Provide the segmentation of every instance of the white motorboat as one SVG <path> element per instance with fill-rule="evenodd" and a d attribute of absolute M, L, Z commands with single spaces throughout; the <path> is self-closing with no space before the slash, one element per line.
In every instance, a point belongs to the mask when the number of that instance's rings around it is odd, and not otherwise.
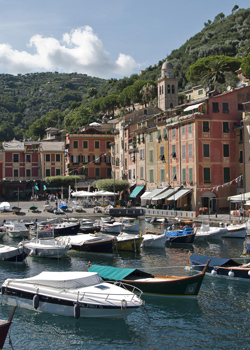
<path fill-rule="evenodd" d="M 52 227 L 48 224 L 47 223 L 43 224 L 39 223 L 41 224 L 34 223 L 36 224 L 30 226 L 29 229 L 30 236 L 36 236 L 36 238 L 39 238 L 54 237 L 54 231 Z"/>
<path fill-rule="evenodd" d="M 71 247 L 71 245 L 67 242 L 65 242 L 57 238 L 41 238 L 39 239 L 35 238 L 30 241 L 25 241 L 20 243 L 23 247 L 24 251 L 30 256 L 33 256 L 47 258 L 61 258 Z"/>
<path fill-rule="evenodd" d="M 151 233 L 148 233 L 143 235 L 143 240 L 141 246 L 141 247 L 146 248 L 165 248 L 166 240 L 166 234 L 164 233 L 160 235 Z"/>
<path fill-rule="evenodd" d="M 231 224 L 227 226 L 226 225 L 227 233 L 226 231 L 223 235 L 223 238 L 245 238 L 246 234 L 247 227 L 246 223 L 242 223 L 244 224 Z"/>
<path fill-rule="evenodd" d="M 202 224 L 197 230 L 196 232 L 195 241 L 200 241 L 208 239 L 221 239 L 223 235 L 227 232 L 227 228 L 225 227 L 212 227 L 208 224 Z"/>
<path fill-rule="evenodd" d="M 139 222 L 138 224 L 123 223 L 123 227 L 122 230 L 128 232 L 139 232 L 140 226 Z"/>
<path fill-rule="evenodd" d="M 23 246 L 18 247 L 14 247 L 5 245 L 0 245 L 0 261 L 6 261 L 21 262 L 26 258 L 28 254 L 24 251 Z"/>
<path fill-rule="evenodd" d="M 29 236 L 29 231 L 23 222 L 13 222 L 11 223 L 5 224 L 6 231 L 9 237 L 14 238 L 25 238 Z"/>
<path fill-rule="evenodd" d="M 6 279 L 2 285 L 1 289 L 2 295 L 2 302 L 11 305 L 59 315 L 79 317 L 104 318 L 124 318 L 144 304 L 140 297 L 142 293 L 139 289 L 133 289 L 141 294 L 139 296 L 122 287 L 127 285 L 120 283 L 115 284 L 104 282 L 98 273 L 90 272 L 73 271 L 67 272 L 49 272 L 45 271 L 34 277 L 19 279 Z"/>
<path fill-rule="evenodd" d="M 122 231 L 123 225 L 122 223 L 116 222 L 111 223 L 113 224 L 105 223 L 101 223 L 100 228 L 101 226 L 100 231 L 103 232 L 116 233 L 120 233 Z"/>

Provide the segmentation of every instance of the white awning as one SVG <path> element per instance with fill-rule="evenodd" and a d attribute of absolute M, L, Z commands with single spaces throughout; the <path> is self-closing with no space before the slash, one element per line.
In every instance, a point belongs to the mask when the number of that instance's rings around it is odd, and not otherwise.
<path fill-rule="evenodd" d="M 172 195 L 172 196 L 167 199 L 169 201 L 173 200 L 176 201 L 182 197 L 186 195 L 192 191 L 192 189 L 182 189 L 180 190 L 176 193 Z"/>
<path fill-rule="evenodd" d="M 244 193 L 232 196 L 229 196 L 227 199 L 231 201 L 245 201 L 250 199 L 250 192 L 246 192 L 248 193 Z"/>
<path fill-rule="evenodd" d="M 183 110 L 184 112 L 196 109 L 203 104 L 205 103 L 203 102 L 198 104 L 192 105 L 191 105 L 187 107 Z"/>
<path fill-rule="evenodd" d="M 146 200 L 151 200 L 152 198 L 165 191 L 169 188 L 165 187 L 164 188 L 158 189 L 154 189 L 153 191 L 149 192 L 145 192 L 141 197 L 141 199 Z"/>
<path fill-rule="evenodd" d="M 154 201 L 155 201 L 167 198 L 169 196 L 175 192 L 179 190 L 180 187 L 175 187 L 177 188 L 171 188 L 167 189 L 163 192 L 156 196 L 151 199 Z"/>

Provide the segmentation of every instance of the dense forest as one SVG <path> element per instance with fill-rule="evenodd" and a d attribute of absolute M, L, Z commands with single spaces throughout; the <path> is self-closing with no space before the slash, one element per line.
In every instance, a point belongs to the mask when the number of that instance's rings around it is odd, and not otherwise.
<path fill-rule="evenodd" d="M 93 121 L 100 121 L 105 112 L 111 114 L 118 107 L 123 114 L 127 111 L 127 107 L 139 102 L 146 104 L 150 102 L 157 106 L 157 86 L 156 82 L 160 74 L 161 67 L 165 59 L 165 57 L 154 66 L 150 66 L 143 71 L 141 75 L 136 74 L 120 79 L 111 79 L 107 80 L 76 73 L 68 74 L 50 73 L 35 73 L 15 76 L 8 74 L 0 74 L 0 141 L 7 141 L 15 138 L 21 140 L 25 138 L 38 139 L 44 137 L 45 129 L 52 126 L 68 131 L 75 131 Z M 219 13 L 213 20 L 208 19 L 203 29 L 178 49 L 173 51 L 168 57 L 175 69 L 175 75 L 180 78 L 179 85 L 180 97 L 182 92 L 198 83 L 211 86 L 218 86 L 222 89 L 229 85 L 237 85 L 237 77 L 235 70 L 241 67 L 246 77 L 250 78 L 250 9 L 239 9 L 236 4 L 227 18 L 223 13 Z"/>

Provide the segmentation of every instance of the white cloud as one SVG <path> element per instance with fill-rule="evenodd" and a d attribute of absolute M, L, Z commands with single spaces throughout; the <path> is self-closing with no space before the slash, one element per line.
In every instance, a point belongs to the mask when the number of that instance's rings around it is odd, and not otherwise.
<path fill-rule="evenodd" d="M 40 35 L 36 35 L 32 36 L 28 45 L 28 49 L 33 49 L 33 54 L 26 51 L 20 51 L 13 49 L 9 44 L 0 44 L 0 71 L 11 74 L 22 74 L 35 72 L 54 71 L 69 73 L 73 72 L 84 73 L 92 76 L 96 76 L 106 78 L 116 75 L 128 75 L 138 71 L 140 67 L 131 56 L 120 53 L 118 58 L 114 63 L 110 59 L 109 53 L 105 51 L 102 41 L 98 37 L 90 26 L 85 26 L 64 34 L 61 42 L 54 38 L 50 37 L 45 38 Z"/>

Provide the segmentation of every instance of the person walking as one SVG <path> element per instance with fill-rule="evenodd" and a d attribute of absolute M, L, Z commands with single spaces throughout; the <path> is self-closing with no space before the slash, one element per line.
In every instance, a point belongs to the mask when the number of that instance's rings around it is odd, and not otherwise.
<path fill-rule="evenodd" d="M 243 222 L 244 210 L 242 205 L 239 210 L 240 216 L 240 222 Z"/>

